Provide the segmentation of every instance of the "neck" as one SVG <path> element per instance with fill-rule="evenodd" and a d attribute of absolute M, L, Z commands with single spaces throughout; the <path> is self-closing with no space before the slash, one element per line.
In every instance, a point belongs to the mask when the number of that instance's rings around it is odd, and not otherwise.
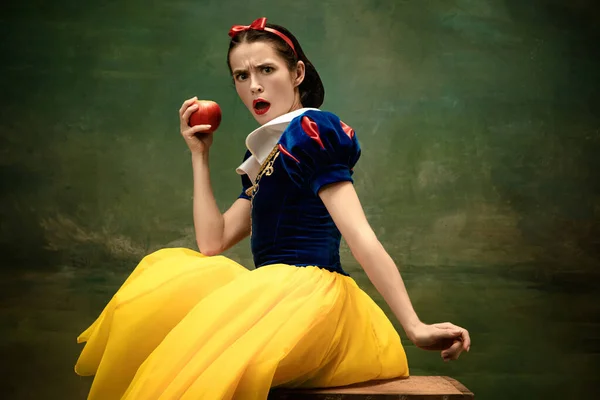
<path fill-rule="evenodd" d="M 300 98 L 299 94 L 297 94 L 293 103 L 288 112 L 292 112 L 297 110 L 303 108 L 303 106 L 301 102 L 300 103 Z"/>

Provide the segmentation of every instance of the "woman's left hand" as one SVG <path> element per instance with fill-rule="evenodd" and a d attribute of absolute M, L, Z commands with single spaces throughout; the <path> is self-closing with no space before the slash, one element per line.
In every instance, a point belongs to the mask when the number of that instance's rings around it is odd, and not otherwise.
<path fill-rule="evenodd" d="M 408 333 L 410 340 L 418 347 L 427 350 L 441 351 L 441 355 L 444 361 L 457 360 L 463 350 L 469 352 L 471 343 L 469 334 L 467 330 L 448 322 L 428 325 L 421 322 Z"/>

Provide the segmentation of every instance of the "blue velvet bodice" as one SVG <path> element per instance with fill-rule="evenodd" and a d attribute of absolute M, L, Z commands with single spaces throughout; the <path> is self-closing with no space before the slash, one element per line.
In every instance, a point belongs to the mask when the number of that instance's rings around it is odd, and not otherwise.
<path fill-rule="evenodd" d="M 252 200 L 252 227 L 251 246 L 256 267 L 279 263 L 301 266 L 316 266 L 347 275 L 340 263 L 339 250 L 341 235 L 325 206 L 318 195 L 319 189 L 328 184 L 344 181 L 352 181 L 352 169 L 360 155 L 360 147 L 353 130 L 332 113 L 310 110 L 293 119 L 282 134 L 272 155 L 271 162 L 266 162 L 254 188 L 252 198 L 245 193 L 253 185 L 247 175 L 242 175 L 243 190 L 240 197 Z M 248 150 L 245 159 L 251 155 Z"/>

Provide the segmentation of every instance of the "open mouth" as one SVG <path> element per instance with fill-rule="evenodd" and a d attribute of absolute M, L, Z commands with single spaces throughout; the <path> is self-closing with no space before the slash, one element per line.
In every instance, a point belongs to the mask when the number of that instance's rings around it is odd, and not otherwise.
<path fill-rule="evenodd" d="M 257 115 L 261 115 L 266 113 L 269 109 L 270 107 L 270 103 L 263 99 L 258 99 L 254 100 L 253 105 L 254 111 Z"/>

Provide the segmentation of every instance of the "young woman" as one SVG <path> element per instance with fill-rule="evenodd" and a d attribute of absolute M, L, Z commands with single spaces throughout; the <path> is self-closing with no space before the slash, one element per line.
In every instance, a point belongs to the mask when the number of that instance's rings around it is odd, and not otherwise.
<path fill-rule="evenodd" d="M 219 211 L 212 192 L 209 174 L 209 150 L 214 136 L 204 133 L 210 126 L 188 127 L 189 116 L 197 109 L 193 99 L 186 100 L 179 111 L 182 136 L 191 150 L 194 179 L 193 214 L 199 253 L 188 249 L 164 249 L 144 257 L 98 318 L 77 340 L 87 343 L 75 368 L 80 375 L 95 375 L 89 399 L 265 399 L 271 386 L 321 387 L 345 385 L 369 380 L 408 376 L 407 360 L 399 336 L 386 316 L 341 267 L 339 253 L 341 235 L 416 347 L 440 351 L 444 360 L 455 359 L 471 346 L 468 331 L 451 323 L 423 324 L 413 309 L 398 269 L 370 228 L 352 184 L 352 171 L 361 151 L 354 131 L 334 114 L 319 110 L 325 94 L 319 75 L 290 31 L 260 18 L 248 26 L 233 26 L 227 59 L 239 97 L 261 126 L 246 138 L 248 150 L 237 171 L 242 177 L 243 193 L 223 215 Z M 250 271 L 219 254 L 250 234 L 256 269 Z"/>

